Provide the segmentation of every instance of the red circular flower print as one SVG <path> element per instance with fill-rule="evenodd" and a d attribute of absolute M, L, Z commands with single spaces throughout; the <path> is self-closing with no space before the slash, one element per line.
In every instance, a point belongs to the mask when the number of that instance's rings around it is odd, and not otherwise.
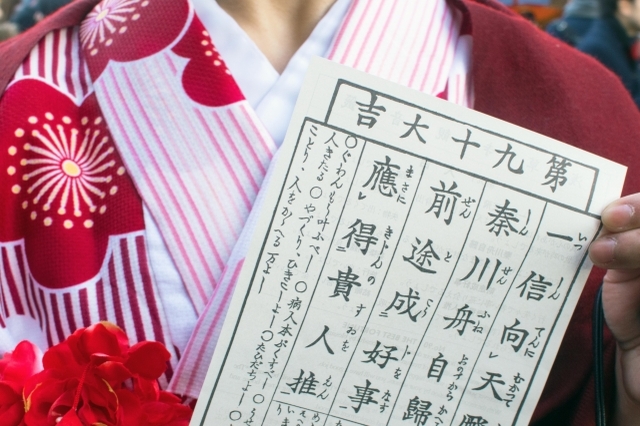
<path fill-rule="evenodd" d="M 23 239 L 30 270 L 37 282 L 50 288 L 63 288 L 86 281 L 97 275 L 104 262 L 110 235 L 124 234 L 144 229 L 141 201 L 120 159 L 95 97 L 90 94 L 79 108 L 67 97 L 50 86 L 36 80 L 23 80 L 10 87 L 4 96 L 0 111 L 5 119 L 0 124 L 0 173 L 5 174 L 0 181 L 0 196 L 4 202 L 0 204 L 0 242 L 9 242 Z M 24 99 L 42 99 L 36 103 L 24 102 Z"/>
<path fill-rule="evenodd" d="M 208 33 L 200 21 L 194 18 L 187 32 L 177 45 L 171 50 L 178 55 L 190 59 L 185 68 L 182 77 L 183 88 L 189 97 L 200 104 L 213 107 L 227 105 L 243 100 L 243 95 L 212 42 Z"/>
<path fill-rule="evenodd" d="M 121 62 L 128 62 L 150 56 L 169 46 L 179 35 L 186 25 L 189 13 L 189 3 L 185 0 L 103 0 L 90 12 L 82 23 L 80 29 L 80 38 L 92 78 L 96 80 L 104 70 L 110 60 Z"/>

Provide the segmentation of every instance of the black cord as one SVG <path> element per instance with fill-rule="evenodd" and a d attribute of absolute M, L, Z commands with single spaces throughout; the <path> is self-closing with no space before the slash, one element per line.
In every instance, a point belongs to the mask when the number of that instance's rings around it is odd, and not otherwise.
<path fill-rule="evenodd" d="M 604 364 L 603 341 L 604 315 L 602 301 L 602 285 L 601 285 L 596 296 L 593 310 L 592 327 L 593 354 L 594 362 L 595 390 L 596 426 L 606 426 L 604 386 Z"/>

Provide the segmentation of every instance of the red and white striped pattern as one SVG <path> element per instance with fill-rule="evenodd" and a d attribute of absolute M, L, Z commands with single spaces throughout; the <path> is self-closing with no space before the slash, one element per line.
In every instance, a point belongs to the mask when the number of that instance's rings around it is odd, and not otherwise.
<path fill-rule="evenodd" d="M 434 1 L 408 0 L 353 0 L 350 10 L 329 54 L 329 58 L 338 62 L 429 94 L 438 95 L 446 91 L 450 78 L 466 79 L 468 69 L 469 57 L 457 54 L 459 49 L 465 49 L 469 41 L 460 44 L 460 33 L 462 14 L 456 9 L 452 9 L 445 0 Z M 455 66 L 456 61 L 463 61 L 462 66 Z M 471 105 L 466 100 L 460 104 Z"/>
<path fill-rule="evenodd" d="M 91 85 L 88 70 L 81 52 L 78 27 L 71 27 L 53 31 L 48 34 L 34 47 L 29 55 L 15 74 L 11 84 L 26 78 L 38 79 L 52 86 L 72 99 L 76 105 L 80 105 L 87 95 L 91 93 Z"/>
<path fill-rule="evenodd" d="M 0 244 L 0 333 L 11 333 L 11 329 L 5 329 L 8 320 L 20 321 L 19 316 L 27 316 L 37 321 L 48 346 L 54 345 L 62 341 L 76 330 L 101 321 L 110 321 L 123 328 L 133 343 L 145 340 L 154 340 L 163 343 L 172 354 L 173 365 L 178 361 L 170 340 L 164 313 L 148 267 L 144 233 L 139 232 L 110 238 L 104 263 L 98 276 L 84 283 L 61 290 L 52 290 L 39 285 L 30 274 L 23 240 L 6 244 Z M 7 340 L 17 342 L 26 336 L 10 336 Z"/>
<path fill-rule="evenodd" d="M 204 381 L 210 361 L 217 343 L 239 273 L 242 267 L 243 259 L 234 263 L 235 258 L 232 257 L 233 268 L 225 273 L 217 290 L 197 323 L 184 353 L 189 354 L 190 362 L 179 363 L 174 376 L 175 380 L 171 381 L 167 390 L 182 395 L 192 395 L 197 397 Z"/>
<path fill-rule="evenodd" d="M 181 81 L 185 60 L 167 51 L 157 55 L 124 65 L 111 64 L 95 84 L 96 93 L 120 154 L 139 192 L 157 224 L 197 311 L 201 313 L 221 277 L 228 259 L 251 209 L 276 146 L 245 101 L 224 107 L 212 108 L 196 104 L 185 94 Z"/>
<path fill-rule="evenodd" d="M 430 1 L 416 0 L 354 0 L 330 51 L 329 58 L 353 67 L 433 95 L 441 95 L 450 101 L 463 106 L 471 106 L 473 98 L 470 76 L 471 36 L 460 34 L 462 14 L 448 5 L 445 0 Z M 248 246 L 248 240 L 241 240 L 235 249 L 227 265 L 227 269 L 209 304 L 201 315 L 169 388 L 172 392 L 197 397 L 201 388 L 226 315 L 236 279 Z M 255 221 L 250 219 L 246 227 L 251 227 Z M 246 229 L 243 235 L 252 235 Z"/>
<path fill-rule="evenodd" d="M 0 267 L 0 327 L 6 327 L 5 319 L 15 315 L 29 315 L 33 320 L 37 318 L 37 314 L 35 302 L 32 294 L 28 294 L 28 278 L 23 245 L 18 243 L 4 245 L 0 245 L 1 262 Z"/>

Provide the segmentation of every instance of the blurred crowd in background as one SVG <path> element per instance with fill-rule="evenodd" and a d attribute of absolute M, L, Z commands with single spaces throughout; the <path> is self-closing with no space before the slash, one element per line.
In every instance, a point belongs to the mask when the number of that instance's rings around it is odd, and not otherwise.
<path fill-rule="evenodd" d="M 640 109 L 640 0 L 500 0 L 545 31 L 565 43 L 593 57 L 619 77 Z"/>
<path fill-rule="evenodd" d="M 5 40 L 26 30 L 42 19 L 46 16 L 54 12 L 61 7 L 73 0 L 0 0 L 0 41 Z"/>
<path fill-rule="evenodd" d="M 618 75 L 638 106 L 640 107 L 640 74 L 639 69 L 640 49 L 638 39 L 640 32 L 640 0 L 498 0 L 540 28 L 565 43 L 593 56 L 613 72 Z M 0 42 L 27 30 L 45 17 L 73 0 L 0 0 Z"/>

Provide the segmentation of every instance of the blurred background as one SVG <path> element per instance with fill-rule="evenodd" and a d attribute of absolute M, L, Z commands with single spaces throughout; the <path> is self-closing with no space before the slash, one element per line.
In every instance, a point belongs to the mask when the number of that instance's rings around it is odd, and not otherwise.
<path fill-rule="evenodd" d="M 46 16 L 73 0 L 0 0 L 0 41 L 5 40 L 29 28 Z"/>
<path fill-rule="evenodd" d="M 534 23 L 542 29 L 545 29 L 550 22 L 561 17 L 565 7 L 569 0 L 498 0 L 498 1 L 514 10 Z M 597 0 L 592 2 L 593 4 L 597 4 Z"/>

